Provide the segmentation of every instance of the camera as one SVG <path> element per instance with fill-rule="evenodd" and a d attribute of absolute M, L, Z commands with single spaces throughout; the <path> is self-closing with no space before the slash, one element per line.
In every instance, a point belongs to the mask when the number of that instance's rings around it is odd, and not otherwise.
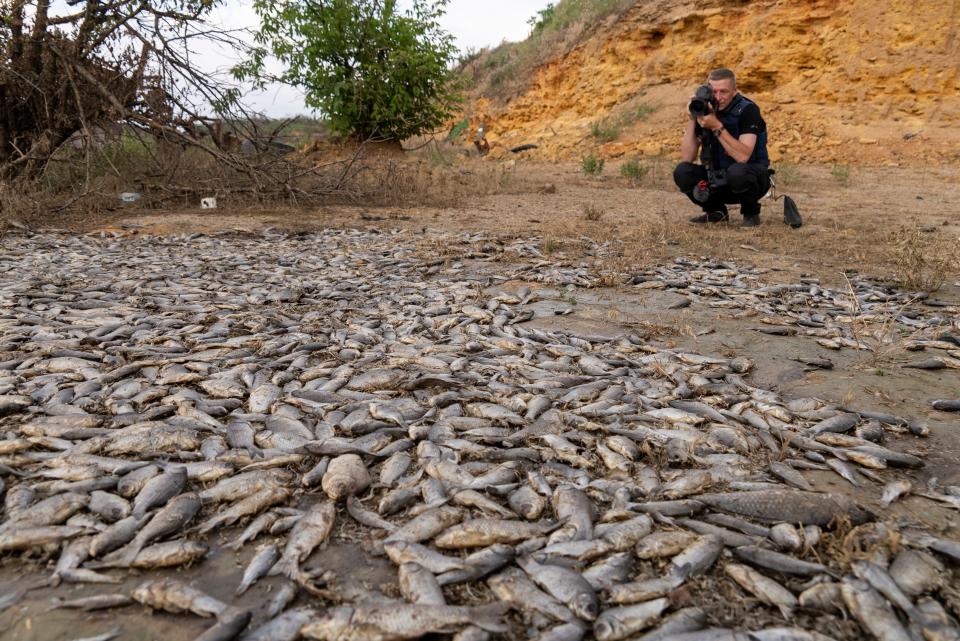
<path fill-rule="evenodd" d="M 689 104 L 689 111 L 695 117 L 702 117 L 714 112 L 718 109 L 718 102 L 714 96 L 713 89 L 708 85 L 702 85 L 696 89 L 694 97 Z"/>

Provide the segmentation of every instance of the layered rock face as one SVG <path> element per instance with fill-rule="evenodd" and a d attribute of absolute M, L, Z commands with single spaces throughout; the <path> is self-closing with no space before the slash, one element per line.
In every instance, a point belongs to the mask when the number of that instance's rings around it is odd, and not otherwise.
<path fill-rule="evenodd" d="M 547 160 L 576 159 L 588 153 L 610 158 L 640 155 L 678 155 L 687 99 L 711 68 L 725 66 L 736 70 L 740 90 L 760 104 L 770 132 L 770 152 L 774 161 L 884 165 L 937 163 L 960 159 L 960 1 L 905 0 L 757 0 L 640 0 L 625 11 L 609 18 L 569 52 L 540 67 L 527 90 L 502 105 L 480 97 L 471 106 L 472 125 L 484 124 L 494 157 L 519 144 L 538 144 L 535 155 Z"/>

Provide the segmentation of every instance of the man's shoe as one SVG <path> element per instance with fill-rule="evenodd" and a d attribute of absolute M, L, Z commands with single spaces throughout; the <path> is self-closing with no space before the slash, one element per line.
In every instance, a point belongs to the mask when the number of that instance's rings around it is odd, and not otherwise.
<path fill-rule="evenodd" d="M 759 215 L 750 215 L 744 217 L 742 227 L 756 227 L 760 225 L 760 219 Z"/>
<path fill-rule="evenodd" d="M 703 213 L 702 215 L 690 218 L 690 222 L 699 224 L 708 223 L 713 223 L 726 221 L 730 218 L 726 212 L 718 211 L 714 212 Z"/>

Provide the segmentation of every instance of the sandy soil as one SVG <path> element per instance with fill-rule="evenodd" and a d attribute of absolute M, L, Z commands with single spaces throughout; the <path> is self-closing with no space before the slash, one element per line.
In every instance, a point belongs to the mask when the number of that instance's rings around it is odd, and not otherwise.
<path fill-rule="evenodd" d="M 104 220 L 67 222 L 78 231 L 133 234 L 179 233 L 277 226 L 307 228 L 330 226 L 414 229 L 423 234 L 423 251 L 445 254 L 448 250 L 434 238 L 437 229 L 532 238 L 554 258 L 576 262 L 586 260 L 578 237 L 625 241 L 625 257 L 612 266 L 628 272 L 677 255 L 708 255 L 771 268 L 770 280 L 792 280 L 804 273 L 838 284 L 845 269 L 886 278 L 897 271 L 896 229 L 906 226 L 922 229 L 922 239 L 956 251 L 960 234 L 960 189 L 955 189 L 958 170 L 854 169 L 846 182 L 823 167 L 793 168 L 783 191 L 795 197 L 807 221 L 803 228 L 791 231 L 780 222 L 780 204 L 766 204 L 759 229 L 740 229 L 737 214 L 731 224 L 699 228 L 684 222 L 694 211 L 688 201 L 668 188 L 668 166 L 655 166 L 637 188 L 619 178 L 587 179 L 573 166 L 526 166 L 521 163 L 502 191 L 450 209 L 342 206 L 309 211 L 116 212 Z M 668 309 L 678 296 L 672 293 L 637 289 L 612 279 L 609 287 L 579 291 L 571 314 L 534 318 L 532 324 L 590 335 L 647 331 L 655 345 L 681 345 L 705 354 L 744 355 L 756 362 L 751 381 L 791 397 L 815 396 L 834 402 L 913 417 L 930 425 L 930 438 L 899 437 L 889 446 L 923 455 L 928 465 L 912 474 L 919 485 L 935 475 L 943 483 L 960 484 L 960 437 L 955 416 L 930 409 L 930 399 L 958 396 L 960 370 L 918 371 L 899 368 L 908 355 L 896 349 L 880 354 L 825 350 L 810 338 L 768 336 L 748 329 L 753 322 L 698 304 L 679 310 Z M 71 586 L 33 590 L 0 615 L 0 640 L 32 641 L 90 636 L 121 625 L 124 639 L 191 639 L 211 624 L 195 617 L 148 613 L 140 606 L 86 615 L 64 610 L 47 611 L 53 597 L 71 598 L 99 593 L 128 591 L 143 578 L 132 576 L 119 586 Z M 368 589 L 395 582 L 395 571 L 389 562 L 362 554 L 362 544 L 342 531 L 327 549 L 316 554 L 308 564 L 334 570 L 343 579 Z M 229 601 L 255 546 L 248 546 L 239 554 L 216 548 L 201 568 L 168 573 Z M 960 540 L 960 522 L 955 511 L 939 508 L 923 498 L 906 498 L 884 514 L 923 521 Z M 25 562 L 9 557 L 0 562 L 0 580 L 4 593 L 29 586 L 46 576 L 55 559 Z M 272 580 L 264 580 L 236 602 L 262 612 Z M 960 274 L 953 267 L 936 297 L 960 305 Z M 808 474 L 818 489 L 852 492 L 833 474 Z M 829 357 L 835 369 L 808 372 L 795 358 Z M 879 487 L 870 486 L 856 496 L 867 505 L 879 507 Z M 585 206 L 601 211 L 599 220 L 586 220 Z M 561 306 L 563 292 L 553 290 L 547 296 Z M 223 532 L 224 540 L 235 537 L 237 530 Z"/>

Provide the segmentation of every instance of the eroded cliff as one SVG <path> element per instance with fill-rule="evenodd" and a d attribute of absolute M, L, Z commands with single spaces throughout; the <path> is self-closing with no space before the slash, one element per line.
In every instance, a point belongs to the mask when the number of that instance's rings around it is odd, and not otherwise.
<path fill-rule="evenodd" d="M 567 51 L 538 66 L 531 82 L 516 95 L 497 100 L 487 96 L 475 96 L 468 111 L 473 127 L 484 124 L 493 158 L 509 153 L 507 149 L 523 144 L 538 144 L 533 154 L 545 160 L 575 159 L 589 153 L 609 158 L 639 155 L 677 155 L 687 98 L 712 67 L 727 66 L 737 71 L 740 90 L 760 104 L 769 127 L 771 157 L 776 161 L 865 164 L 920 164 L 960 160 L 960 0 L 869 0 L 835 1 L 641 0 L 607 19 Z"/>

